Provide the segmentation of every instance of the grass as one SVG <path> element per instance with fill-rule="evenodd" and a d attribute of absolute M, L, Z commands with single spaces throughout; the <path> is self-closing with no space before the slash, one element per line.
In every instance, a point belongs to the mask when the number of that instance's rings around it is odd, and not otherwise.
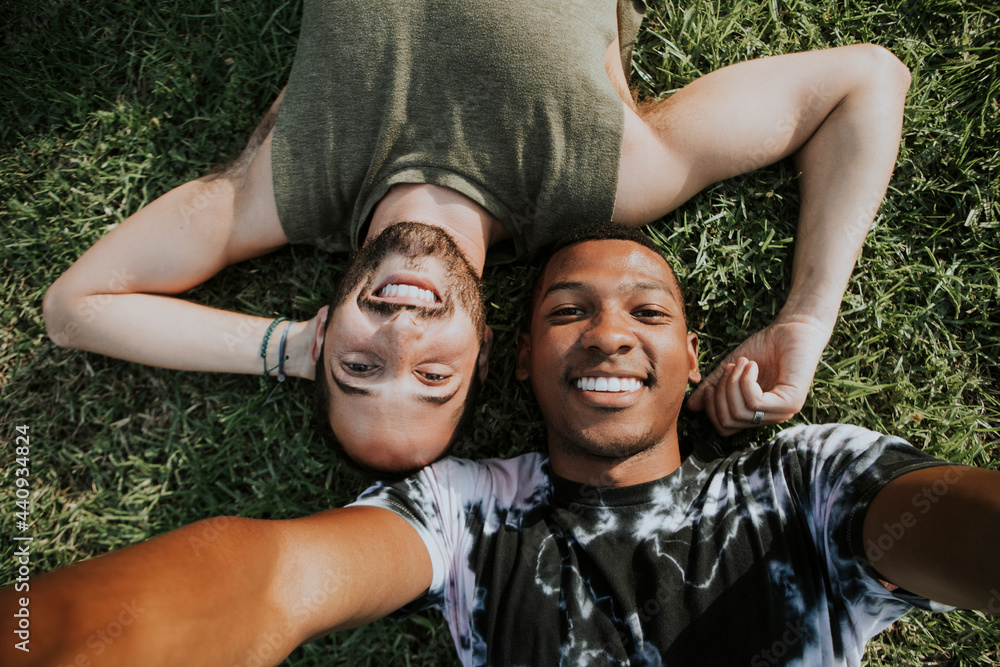
<path fill-rule="evenodd" d="M 44 1 L 9 9 L 2 30 L 5 54 L 0 69 L 7 92 L 0 101 L 0 282 L 4 327 L 0 333 L 1 535 L 13 535 L 12 443 L 16 424 L 30 425 L 35 573 L 106 552 L 214 514 L 283 519 L 348 502 L 366 483 L 321 446 L 308 417 L 309 383 L 290 381 L 275 404 L 259 407 L 270 388 L 260 378 L 172 372 L 57 348 L 45 337 L 40 305 L 46 287 L 106 230 L 160 194 L 235 156 L 288 74 L 298 29 L 300 4 L 195 0 L 141 3 Z M 844 300 L 841 318 L 799 422 L 848 421 L 907 436 L 917 446 L 954 461 L 998 468 L 1000 317 L 1000 17 L 987 3 L 959 2 L 771 2 L 653 3 L 635 51 L 633 80 L 644 96 L 663 96 L 705 73 L 736 60 L 872 40 L 893 50 L 913 71 L 898 168 Z M 650 229 L 692 287 L 691 324 L 701 335 L 704 368 L 775 315 L 785 295 L 798 201 L 791 166 L 779 165 L 712 187 Z M 486 272 L 489 314 L 499 338 L 475 427 L 458 454 L 507 456 L 535 448 L 542 433 L 530 395 L 512 376 L 515 335 L 534 269 L 521 265 Z M 200 302 L 262 315 L 310 316 L 326 301 L 342 259 L 297 246 L 229 269 L 188 296 Z M 1000 665 L 1000 624 L 977 613 L 948 615 L 912 614 L 869 644 L 870 665 Z M 455 661 L 446 627 L 438 616 L 378 623 L 304 646 L 293 653 L 286 665 L 437 665 Z M 0 584 L 14 578 L 11 541 L 0 541 Z M 700 415 L 687 415 L 682 426 L 686 439 L 701 437 L 709 427 Z"/>

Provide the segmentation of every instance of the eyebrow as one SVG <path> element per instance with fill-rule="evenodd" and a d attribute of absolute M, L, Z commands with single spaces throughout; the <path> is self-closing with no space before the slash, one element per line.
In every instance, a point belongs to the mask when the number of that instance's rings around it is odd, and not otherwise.
<path fill-rule="evenodd" d="M 351 385 L 343 382 L 336 377 L 336 374 L 331 371 L 330 375 L 337 387 L 344 393 L 350 395 L 372 396 L 378 393 L 370 389 Z M 441 396 L 422 394 L 418 396 L 418 401 L 436 405 L 442 405 L 447 403 L 455 397 L 460 389 L 458 386 L 452 393 Z"/>
<path fill-rule="evenodd" d="M 679 301 L 680 298 L 674 287 L 670 283 L 659 281 L 635 281 L 621 286 L 626 290 L 661 291 L 667 291 L 674 299 Z M 580 281 L 560 281 L 554 283 L 547 288 L 543 294 L 543 298 L 554 292 L 565 290 L 568 291 L 589 291 L 590 287 L 588 284 Z"/>

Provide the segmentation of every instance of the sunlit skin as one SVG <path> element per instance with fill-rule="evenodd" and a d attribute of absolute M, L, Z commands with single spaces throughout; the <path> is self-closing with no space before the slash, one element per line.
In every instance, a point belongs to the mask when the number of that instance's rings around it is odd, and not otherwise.
<path fill-rule="evenodd" d="M 358 294 L 377 302 L 440 310 L 448 296 L 443 285 L 447 285 L 445 266 L 435 258 L 428 259 L 415 269 L 403 256 L 391 256 L 333 312 L 325 337 L 325 371 L 333 399 L 328 418 L 347 454 L 365 466 L 388 471 L 408 470 L 431 462 L 440 456 L 450 442 L 474 373 L 485 379 L 491 334 L 487 328 L 480 347 L 480 333 L 458 299 L 452 299 L 454 314 L 443 318 L 426 317 L 412 310 L 402 310 L 389 314 L 359 306 Z M 385 285 L 411 285 L 425 291 L 419 296 L 381 296 Z M 427 292 L 434 294 L 434 302 L 427 300 Z"/>
<path fill-rule="evenodd" d="M 541 280 L 541 293 L 533 307 L 530 332 L 521 338 L 518 354 L 517 378 L 530 381 L 546 421 L 552 471 L 574 481 L 605 486 L 622 486 L 662 478 L 680 465 L 676 425 L 688 382 L 699 382 L 696 335 L 687 331 L 683 300 L 670 267 L 663 258 L 651 250 L 626 240 L 587 241 L 561 250 L 550 261 Z M 615 378 L 626 389 L 611 393 L 579 388 L 578 381 L 591 378 Z"/>
<path fill-rule="evenodd" d="M 273 521 L 223 517 L 195 524 L 112 554 L 31 579 L 31 654 L 19 653 L 11 640 L 0 646 L 2 664 L 69 664 L 93 645 L 95 619 L 119 618 L 125 604 L 142 611 L 115 641 L 101 644 L 108 664 L 233 664 L 260 650 L 261 637 L 268 637 L 268 654 L 278 660 L 300 644 L 334 630 L 347 629 L 375 620 L 418 598 L 433 583 L 433 564 L 426 545 L 412 524 L 387 508 L 347 507 L 297 519 Z M 542 276 L 540 296 L 533 305 L 531 328 L 519 345 L 517 376 L 531 380 L 547 424 L 551 469 L 561 477 L 596 486 L 634 485 L 669 475 L 680 465 L 675 426 L 687 383 L 699 381 L 695 336 L 686 331 L 683 301 L 667 263 L 654 252 L 628 241 L 587 241 L 556 253 Z M 996 471 L 940 466 L 903 474 L 876 494 L 864 519 L 862 542 L 868 546 L 886 536 L 885 528 L 914 510 L 914 497 L 933 498 L 934 511 L 909 524 L 885 553 L 866 552 L 884 580 L 943 603 L 995 613 L 999 558 L 1000 476 Z M 751 363 L 743 359 L 725 369 L 722 394 L 734 396 L 758 375 Z M 0 633 L 12 637 L 23 593 L 11 587 L 0 593 Z M 422 327 L 408 316 L 399 322 L 365 320 L 376 336 L 383 326 Z M 404 388 L 427 386 L 408 370 L 398 379 Z M 596 391 L 597 378 L 619 383 L 616 391 Z M 431 334 L 417 331 L 412 337 L 418 344 Z M 399 361 L 379 359 L 382 369 Z M 593 379 L 595 391 L 578 386 Z M 379 268 L 374 284 L 387 279 Z"/>

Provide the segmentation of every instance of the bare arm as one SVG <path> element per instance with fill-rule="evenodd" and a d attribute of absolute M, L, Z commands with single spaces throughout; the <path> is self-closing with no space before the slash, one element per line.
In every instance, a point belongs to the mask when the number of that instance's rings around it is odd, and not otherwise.
<path fill-rule="evenodd" d="M 81 654 L 93 665 L 242 665 L 250 653 L 263 659 L 263 664 L 277 664 L 296 646 L 318 635 L 374 620 L 418 597 L 430 584 L 431 566 L 425 547 L 414 529 L 397 515 L 379 508 L 345 508 L 290 521 L 264 521 L 221 517 L 199 522 L 153 540 L 50 573 L 30 582 L 30 592 L 4 591 L 0 596 L 5 638 L 14 637 L 11 626 L 18 597 L 29 596 L 31 621 L 30 654 L 18 650 L 6 638 L 0 649 L 3 665 L 73 665 Z"/>
<path fill-rule="evenodd" d="M 260 346 L 271 320 L 208 308 L 168 296 L 181 293 L 203 282 L 228 265 L 275 250 L 288 242 L 278 220 L 270 172 L 271 126 L 263 126 L 235 166 L 222 175 L 189 182 L 165 194 L 129 218 L 98 241 L 52 285 L 42 305 L 49 335 L 57 345 L 79 348 L 135 362 L 183 370 L 262 373 Z M 290 333 L 289 374 L 312 377 L 312 367 L 305 358 L 312 340 L 306 323 L 298 323 Z M 280 328 L 269 346 L 268 367 L 276 365 Z M 277 113 L 280 96 L 267 117 Z"/>
<path fill-rule="evenodd" d="M 900 140 L 903 106 L 910 79 L 907 69 L 887 50 L 869 44 L 779 56 L 729 66 L 696 80 L 664 102 L 640 108 L 639 116 L 626 112 L 626 131 L 615 216 L 624 223 L 643 224 L 662 216 L 711 183 L 793 156 L 801 173 L 802 206 L 799 217 L 790 295 L 773 327 L 790 329 L 777 339 L 752 340 L 726 357 L 691 396 L 690 407 L 702 410 L 708 389 L 720 381 L 727 365 L 744 356 L 759 362 L 763 393 L 747 415 L 727 415 L 715 426 L 724 433 L 748 426 L 755 410 L 765 411 L 764 423 L 776 423 L 801 409 L 819 359 L 833 329 L 847 282 L 891 176 Z M 785 349 L 774 345 L 780 338 L 797 357 L 809 362 L 774 367 L 762 354 L 784 357 Z"/>
<path fill-rule="evenodd" d="M 984 611 L 1000 617 L 1000 472 L 970 467 L 941 466 L 912 472 L 893 481 L 876 495 L 865 517 L 863 531 L 866 556 L 884 579 L 911 592 L 945 604 Z"/>

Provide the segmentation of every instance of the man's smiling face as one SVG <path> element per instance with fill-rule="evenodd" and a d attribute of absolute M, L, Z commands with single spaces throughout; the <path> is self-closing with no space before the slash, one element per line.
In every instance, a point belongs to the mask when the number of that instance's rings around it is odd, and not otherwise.
<path fill-rule="evenodd" d="M 583 460 L 611 462 L 631 457 L 656 447 L 676 445 L 677 419 L 688 383 L 699 381 L 695 335 L 687 333 L 683 300 L 673 271 L 661 256 L 638 243 L 622 240 L 584 241 L 558 251 L 546 265 L 533 307 L 530 332 L 522 337 L 518 355 L 518 378 L 530 379 L 547 425 L 550 453 L 554 463 L 568 456 Z"/>
<path fill-rule="evenodd" d="M 479 278 L 447 234 L 437 228 L 415 223 L 401 223 L 391 226 L 361 249 L 345 276 L 332 303 L 324 343 L 323 369 L 330 390 L 329 423 L 346 453 L 361 464 L 380 470 L 396 471 L 416 468 L 437 459 L 451 441 L 474 375 L 484 372 L 488 345 L 483 345 L 485 328 Z"/>

